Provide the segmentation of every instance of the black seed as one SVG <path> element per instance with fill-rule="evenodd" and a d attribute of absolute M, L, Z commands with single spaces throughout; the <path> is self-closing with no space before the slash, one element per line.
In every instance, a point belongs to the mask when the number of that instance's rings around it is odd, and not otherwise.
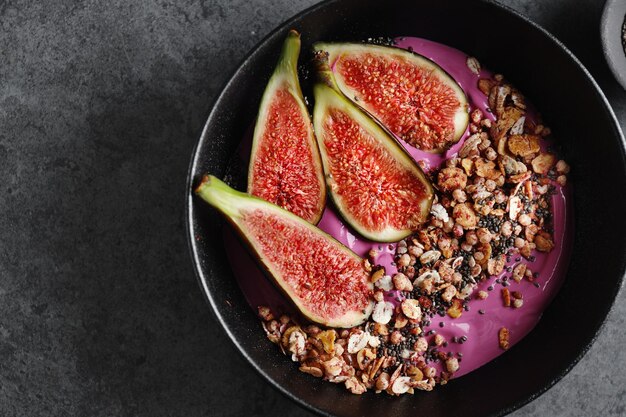
<path fill-rule="evenodd" d="M 440 322 L 439 324 L 440 325 L 438 326 L 443 328 L 445 325 L 445 323 L 444 322 Z"/>
<path fill-rule="evenodd" d="M 485 310 L 481 309 L 479 310 L 479 314 L 484 315 L 485 314 Z"/>
<path fill-rule="evenodd" d="M 494 287 L 493 286 L 489 286 L 488 289 L 488 291 L 493 291 Z"/>
<path fill-rule="evenodd" d="M 541 287 L 540 286 L 540 284 L 536 282 L 532 284 L 537 288 Z"/>

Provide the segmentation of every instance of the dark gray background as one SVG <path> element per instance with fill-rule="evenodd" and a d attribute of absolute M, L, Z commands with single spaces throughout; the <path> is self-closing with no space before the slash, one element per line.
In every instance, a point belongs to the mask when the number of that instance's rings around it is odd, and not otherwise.
<path fill-rule="evenodd" d="M 198 0 L 86 1 L 0 1 L 0 416 L 186 416 L 217 415 L 234 416 L 311 415 L 275 392 L 243 362 L 210 315 L 194 276 L 184 236 L 183 197 L 188 160 L 212 98 L 246 52 L 282 20 L 315 3 L 311 0 L 225 1 Z M 623 291 L 597 343 L 575 369 L 552 390 L 513 415 L 618 416 L 626 415 L 626 295 Z M 587 65 L 611 100 L 623 127 L 626 123 L 626 94 L 614 81 L 602 56 L 598 28 L 603 2 L 596 0 L 513 0 L 505 2 L 553 32 Z"/>

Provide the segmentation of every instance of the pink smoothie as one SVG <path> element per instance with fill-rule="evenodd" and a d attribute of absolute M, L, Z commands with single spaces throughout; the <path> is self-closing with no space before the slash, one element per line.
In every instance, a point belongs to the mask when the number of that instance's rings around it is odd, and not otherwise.
<path fill-rule="evenodd" d="M 538 273 L 537 287 L 525 280 L 519 283 L 509 279 L 509 291 L 521 291 L 524 297 L 524 305 L 521 309 L 505 308 L 500 293 L 502 286 L 495 281 L 511 273 L 506 271 L 479 284 L 477 291 L 494 287 L 486 300 L 472 299 L 469 303 L 470 309 L 456 319 L 434 315 L 429 326 L 424 327 L 425 332 L 432 329 L 450 341 L 456 338 L 467 337 L 464 343 L 451 343 L 443 350 L 462 354 L 460 368 L 454 377 L 459 377 L 487 363 L 504 352 L 498 345 L 498 331 L 502 326 L 509 329 L 511 347 L 531 331 L 540 319 L 543 312 L 557 293 L 565 278 L 571 247 L 573 230 L 571 199 L 571 185 L 562 188 L 555 184 L 557 191 L 552 197 L 553 221 L 555 248 L 547 254 L 537 252 L 535 262 L 521 261 L 527 263 L 532 271 Z M 224 229 L 225 246 L 235 276 L 248 302 L 256 310 L 257 306 L 265 305 L 279 311 L 295 313 L 292 307 L 260 271 L 253 260 L 229 228 Z M 427 40 L 407 37 L 396 39 L 397 46 L 414 51 L 429 58 L 438 64 L 458 82 L 467 95 L 471 110 L 478 108 L 493 119 L 487 108 L 487 98 L 477 87 L 477 79 L 491 77 L 491 73 L 482 68 L 480 75 L 473 74 L 466 65 L 467 55 L 453 48 Z M 368 241 L 360 237 L 347 226 L 331 207 L 327 207 L 318 226 L 363 257 L 373 248 L 379 252 L 377 263 L 385 266 L 387 274 L 392 275 L 397 271 L 392 263 L 396 245 Z M 415 160 L 425 162 L 426 170 L 435 169 L 448 159 L 455 156 L 469 134 L 467 130 L 459 142 L 444 154 L 436 155 L 423 152 L 399 140 Z M 245 138 L 240 149 L 240 156 L 243 162 L 249 160 L 250 138 Z M 511 254 L 510 266 L 515 266 L 519 255 Z M 398 297 L 394 291 L 386 295 L 390 302 Z"/>

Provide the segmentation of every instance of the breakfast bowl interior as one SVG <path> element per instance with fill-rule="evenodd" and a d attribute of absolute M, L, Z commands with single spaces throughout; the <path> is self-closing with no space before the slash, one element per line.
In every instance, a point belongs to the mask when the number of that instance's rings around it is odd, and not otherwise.
<path fill-rule="evenodd" d="M 495 4 L 479 1 L 397 2 L 346 0 L 322 3 L 287 21 L 258 45 L 235 72 L 215 102 L 193 157 L 188 184 L 188 231 L 192 255 L 201 284 L 217 318 L 235 345 L 257 371 L 282 392 L 303 405 L 324 414 L 343 416 L 378 415 L 399 416 L 420 415 L 441 416 L 464 415 L 468 416 L 503 415 L 535 398 L 564 376 L 589 348 L 606 317 L 622 282 L 626 261 L 626 224 L 622 217 L 626 210 L 626 200 L 622 194 L 626 187 L 624 140 L 608 103 L 585 69 L 561 44 L 544 31 L 515 13 Z M 286 34 L 292 27 L 302 34 L 302 62 L 306 63 L 312 43 L 319 41 L 360 41 L 370 38 L 421 37 L 451 46 L 477 58 L 492 70 L 501 73 L 530 98 L 554 133 L 561 152 L 572 168 L 569 178 L 573 185 L 574 237 L 573 249 L 565 283 L 533 331 L 503 355 L 474 371 L 430 392 L 398 398 L 368 393 L 361 396 L 352 395 L 341 387 L 304 374 L 266 338 L 255 312 L 247 303 L 232 274 L 222 240 L 223 221 L 216 212 L 193 196 L 191 190 L 203 174 L 224 175 L 235 150 L 254 122 L 261 96 L 271 74 Z M 304 78 L 303 87 L 306 95 L 310 87 L 310 79 Z"/>

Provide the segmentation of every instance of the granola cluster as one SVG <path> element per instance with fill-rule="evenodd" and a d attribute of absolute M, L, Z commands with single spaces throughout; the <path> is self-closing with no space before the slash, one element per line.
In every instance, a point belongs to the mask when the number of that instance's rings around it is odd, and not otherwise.
<path fill-rule="evenodd" d="M 435 316 L 457 318 L 467 310 L 471 299 L 485 299 L 490 295 L 486 290 L 475 291 L 479 282 L 506 272 L 510 274 L 495 281 L 502 286 L 503 307 L 523 308 L 523 293 L 509 290 L 509 279 L 519 282 L 526 280 L 538 286 L 530 264 L 535 260 L 533 251 L 550 252 L 555 246 L 551 228 L 551 197 L 557 186 L 565 186 L 569 166 L 548 150 L 542 138 L 550 136 L 551 130 L 529 117 L 523 95 L 499 75 L 478 81 L 478 87 L 487 97 L 494 120 L 477 109 L 471 112 L 470 136 L 465 140 L 456 157 L 449 159 L 442 168 L 431 172 L 432 181 L 438 191 L 429 220 L 417 233 L 395 245 L 394 272 L 375 264 L 379 254 L 373 249 L 365 262 L 375 286 L 373 314 L 364 325 L 350 329 L 323 329 L 316 325 L 303 325 L 294 317 L 275 317 L 267 307 L 260 307 L 259 311 L 267 337 L 300 364 L 300 371 L 341 384 L 356 395 L 369 390 L 396 395 L 422 390 L 430 391 L 437 383 L 444 384 L 459 370 L 462 354 L 442 351 L 451 343 L 465 343 L 465 336 L 448 341 L 434 330 L 423 331 Z M 500 328 L 493 340 L 503 349 L 509 349 L 509 329 Z M 479 65 L 474 58 L 467 61 L 470 69 Z"/>

